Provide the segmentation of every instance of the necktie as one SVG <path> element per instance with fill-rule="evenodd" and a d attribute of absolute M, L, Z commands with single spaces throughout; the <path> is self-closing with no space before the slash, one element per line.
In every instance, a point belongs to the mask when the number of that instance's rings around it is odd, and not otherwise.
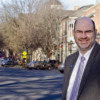
<path fill-rule="evenodd" d="M 71 93 L 70 100 L 77 100 L 77 97 L 80 84 L 83 72 L 84 65 L 84 61 L 85 59 L 82 55 L 81 59 L 77 72 L 76 76 L 73 87 Z"/>

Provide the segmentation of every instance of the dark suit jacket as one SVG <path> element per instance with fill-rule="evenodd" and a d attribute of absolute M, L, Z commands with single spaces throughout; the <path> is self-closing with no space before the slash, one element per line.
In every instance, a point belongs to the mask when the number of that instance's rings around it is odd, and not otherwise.
<path fill-rule="evenodd" d="M 91 53 L 88 61 L 84 72 L 82 78 L 79 89 L 78 96 L 77 100 L 100 100 L 100 46 L 96 43 Z M 66 58 L 65 62 L 64 77 L 63 87 L 62 100 L 66 100 L 66 95 L 68 87 L 70 77 L 74 66 L 78 57 L 79 53 L 77 52 L 73 54 Z"/>

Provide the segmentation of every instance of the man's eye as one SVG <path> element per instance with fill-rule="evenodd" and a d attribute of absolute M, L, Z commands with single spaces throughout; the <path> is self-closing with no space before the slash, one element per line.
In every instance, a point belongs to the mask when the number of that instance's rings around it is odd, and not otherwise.
<path fill-rule="evenodd" d="M 76 33 L 80 34 L 84 33 L 81 31 L 76 31 Z"/>
<path fill-rule="evenodd" d="M 86 33 L 89 34 L 87 33 L 92 33 L 94 31 L 90 30 L 85 32 Z"/>

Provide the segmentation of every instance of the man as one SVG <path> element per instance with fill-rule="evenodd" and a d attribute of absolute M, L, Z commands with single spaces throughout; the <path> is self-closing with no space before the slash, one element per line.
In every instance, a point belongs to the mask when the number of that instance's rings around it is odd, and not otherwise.
<path fill-rule="evenodd" d="M 96 37 L 97 31 L 95 28 L 95 24 L 94 21 L 87 17 L 80 17 L 75 21 L 73 33 L 75 41 L 79 49 L 79 51 L 73 54 L 66 58 L 65 62 L 64 77 L 63 89 L 62 100 L 100 100 L 100 48 L 99 44 L 95 41 Z M 81 58 L 84 58 L 84 60 L 81 60 Z"/>

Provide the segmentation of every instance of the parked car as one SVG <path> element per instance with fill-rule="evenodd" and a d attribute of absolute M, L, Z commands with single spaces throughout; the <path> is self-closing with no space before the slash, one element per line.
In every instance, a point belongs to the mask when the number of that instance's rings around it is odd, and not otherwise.
<path fill-rule="evenodd" d="M 57 69 L 59 62 L 60 61 L 55 60 L 51 60 L 47 61 L 45 60 L 43 61 L 39 61 L 36 67 L 36 69 L 45 70 Z"/>
<path fill-rule="evenodd" d="M 58 66 L 58 70 L 62 73 L 64 73 L 64 62 L 62 63 Z"/>
<path fill-rule="evenodd" d="M 0 61 L 5 59 L 5 57 L 0 57 Z"/>
<path fill-rule="evenodd" d="M 9 58 L 5 57 L 1 57 L 0 60 L 0 65 L 4 66 L 5 65 L 10 65 L 11 64 L 11 60 L 10 62 Z"/>
<path fill-rule="evenodd" d="M 60 63 L 58 60 L 49 60 L 49 63 L 48 61 L 47 65 L 49 68 L 50 69 L 57 69 L 57 68 Z"/>
<path fill-rule="evenodd" d="M 47 61 L 43 60 L 45 61 L 37 61 L 39 62 L 35 65 L 35 69 L 45 70 L 46 68 Z"/>
<path fill-rule="evenodd" d="M 37 64 L 36 69 L 44 70 L 48 70 L 55 69 L 56 62 L 53 60 L 48 61 L 50 62 L 43 60 L 45 61 L 42 61 L 38 62 L 38 66 Z"/>
<path fill-rule="evenodd" d="M 37 62 L 39 61 L 34 61 L 27 63 L 26 67 L 29 69 L 31 69 L 35 68 L 35 64 L 39 63 Z"/>

